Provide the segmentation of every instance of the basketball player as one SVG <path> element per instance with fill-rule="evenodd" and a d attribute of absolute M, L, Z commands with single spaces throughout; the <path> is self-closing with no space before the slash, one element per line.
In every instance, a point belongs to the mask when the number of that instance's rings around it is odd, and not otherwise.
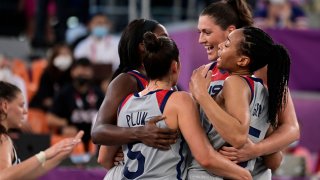
<path fill-rule="evenodd" d="M 142 57 L 144 52 L 144 48 L 142 43 L 143 39 L 143 34 L 148 31 L 154 32 L 158 36 L 169 36 L 164 26 L 153 20 L 137 19 L 129 23 L 122 33 L 119 45 L 120 66 L 113 75 L 113 79 L 108 87 L 104 101 L 101 105 L 97 119 L 93 126 L 92 133 L 93 141 L 98 144 L 107 145 L 120 145 L 137 141 L 141 141 L 150 146 L 162 149 L 168 149 L 173 142 L 174 144 L 176 137 L 176 132 L 169 129 L 159 129 L 154 123 L 161 118 L 156 117 L 154 121 L 150 121 L 144 127 L 130 128 L 121 128 L 116 126 L 117 118 L 117 108 L 119 105 L 121 100 L 129 94 L 143 90 L 149 82 L 142 64 Z M 118 175 L 121 175 L 122 169 L 121 164 L 112 168 L 113 165 L 114 156 L 122 153 L 117 153 L 117 147 L 109 148 L 111 147 L 101 146 L 99 153 L 98 162 L 103 165 L 106 169 L 110 169 L 105 179 L 118 179 Z"/>
<path fill-rule="evenodd" d="M 244 0 L 224 0 L 212 4 L 205 8 L 200 15 L 198 23 L 199 37 L 199 43 L 205 47 L 211 67 L 213 76 L 209 89 L 211 95 L 217 94 L 222 89 L 224 80 L 228 76 L 227 72 L 218 70 L 215 64 L 218 52 L 218 45 L 226 40 L 228 34 L 237 28 L 240 28 L 246 26 L 251 26 L 253 21 L 252 16 L 247 4 Z M 287 102 L 283 108 L 278 114 L 277 128 L 267 137 L 263 140 L 255 144 L 248 139 L 247 143 L 239 149 L 227 146 L 223 146 L 219 152 L 226 156 L 228 158 L 236 162 L 243 162 L 257 157 L 269 155 L 275 152 L 279 151 L 299 138 L 300 134 L 299 131 L 299 127 L 292 100 L 289 89 L 286 96 Z M 255 180 L 259 174 L 263 174 L 267 173 L 271 177 L 271 171 L 267 169 L 275 167 L 266 167 L 263 162 L 259 159 L 253 172 Z M 267 84 L 267 68 L 265 67 L 255 72 L 255 76 L 262 78 L 265 85 Z M 202 123 L 208 128 L 210 127 L 210 123 L 205 120 L 207 119 L 202 119 Z M 204 113 L 201 111 L 201 117 L 204 117 Z"/>
<path fill-rule="evenodd" d="M 116 114 L 119 103 L 125 96 L 133 92 L 137 92 L 141 87 L 135 76 L 125 72 L 132 71 L 136 72 L 132 74 L 137 74 L 141 77 L 145 76 L 145 71 L 142 65 L 141 58 L 143 51 L 143 45 L 141 40 L 143 35 L 142 32 L 151 31 L 159 35 L 167 36 L 168 34 L 164 26 L 155 21 L 142 19 L 132 21 L 128 26 L 127 26 L 123 33 L 119 43 L 119 49 L 120 63 L 119 67 L 114 74 L 113 78 L 108 87 L 105 98 L 99 110 L 96 122 L 93 126 L 92 133 L 92 137 L 95 144 L 112 145 L 133 142 L 137 140 L 145 142 L 144 143 L 158 148 L 167 149 L 170 143 L 174 142 L 174 138 L 176 137 L 176 133 L 168 129 L 160 129 L 155 127 L 151 124 L 140 128 L 120 128 L 116 126 Z M 155 138 L 159 136 L 162 138 Z"/>
<path fill-rule="evenodd" d="M 144 59 L 144 65 L 147 75 L 150 79 L 149 85 L 141 92 L 132 94 L 126 97 L 119 107 L 118 118 L 118 126 L 123 127 L 137 127 L 145 125 L 153 116 L 165 115 L 166 119 L 157 123 L 158 127 L 174 129 L 179 131 L 179 137 L 176 143 L 172 144 L 169 151 L 165 151 L 147 146 L 141 142 L 130 143 L 123 146 L 125 161 L 125 166 L 122 179 L 186 179 L 187 164 L 188 144 L 192 153 L 197 161 L 205 168 L 211 172 L 227 178 L 238 179 L 251 179 L 250 174 L 244 169 L 230 161 L 224 158 L 212 148 L 200 124 L 198 112 L 196 106 L 191 97 L 188 93 L 180 91 L 172 91 L 171 87 L 175 86 L 177 82 L 180 70 L 179 53 L 178 49 L 174 41 L 166 37 L 158 37 L 154 34 L 149 32 L 144 35 L 144 44 L 146 51 Z"/>
<path fill-rule="evenodd" d="M 248 136 L 248 131 L 250 140 L 256 143 L 263 140 L 269 126 L 269 122 L 273 127 L 276 123 L 276 115 L 281 110 L 285 103 L 290 67 L 290 58 L 286 51 L 282 46 L 275 44 L 267 34 L 258 28 L 250 27 L 246 27 L 231 32 L 225 42 L 219 45 L 218 60 L 217 58 L 216 67 L 229 73 L 229 77 L 224 82 L 223 89 L 212 99 L 210 95 L 206 90 L 211 80 L 211 76 L 203 77 L 201 71 L 207 72 L 209 66 L 205 69 L 201 68 L 194 73 L 191 79 L 190 90 L 206 115 L 209 121 L 212 125 L 207 132 L 210 139 L 216 150 L 225 144 L 229 144 L 236 148 L 240 148 L 246 143 Z M 268 91 L 263 85 L 262 81 L 252 76 L 253 72 L 265 66 L 268 65 L 268 79 L 273 80 L 268 82 Z M 275 153 L 274 156 L 269 157 L 269 163 L 280 165 L 281 161 L 281 153 Z M 255 164 L 255 159 L 239 164 L 253 172 Z M 191 176 L 197 169 L 192 166 L 189 171 Z"/>
<path fill-rule="evenodd" d="M 18 158 L 16 150 L 10 137 L 8 134 L 8 130 L 12 128 L 21 128 L 22 123 L 25 119 L 27 112 L 24 105 L 24 98 L 20 89 L 14 85 L 0 80 L 0 155 L 0 180 L 15 179 L 35 179 L 41 176 L 50 170 L 55 167 L 63 160 L 69 156 L 75 146 L 80 142 L 83 135 L 83 131 L 81 131 L 73 138 L 67 138 L 57 143 L 45 150 L 44 150 L 22 162 L 21 163 L 19 158 Z"/>

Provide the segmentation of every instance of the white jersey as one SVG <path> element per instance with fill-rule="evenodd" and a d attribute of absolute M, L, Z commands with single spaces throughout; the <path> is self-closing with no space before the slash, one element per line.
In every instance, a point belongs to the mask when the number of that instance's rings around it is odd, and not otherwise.
<path fill-rule="evenodd" d="M 188 147 L 180 133 L 180 137 L 178 138 L 176 143 L 171 145 L 170 150 L 164 151 L 144 145 L 143 143 L 139 142 L 123 145 L 124 157 L 125 163 L 122 178 L 123 180 L 132 179 L 155 179 L 159 180 L 184 179 L 186 178 L 186 162 L 188 151 Z M 129 95 L 121 104 L 118 111 L 118 127 L 132 127 L 143 126 L 151 119 L 156 116 L 162 115 L 167 101 L 170 96 L 174 91 L 162 90 L 157 90 L 142 96 L 138 94 Z M 165 121 L 160 121 L 156 125 L 163 128 L 167 128 Z"/>
<path fill-rule="evenodd" d="M 249 132 L 249 137 L 252 141 L 256 143 L 263 140 L 270 125 L 268 122 L 268 94 L 267 90 L 264 86 L 261 79 L 256 78 L 252 77 L 243 77 L 249 85 L 251 91 L 250 114 L 251 112 Z M 207 117 L 202 109 L 200 109 L 200 117 L 202 125 L 208 137 L 211 144 L 216 150 L 220 149 L 223 145 L 228 145 L 224 140 L 218 133 L 214 128 L 210 121 Z M 215 63 L 213 63 L 212 68 L 212 72 L 213 77 L 208 90 L 210 95 L 213 97 L 223 88 L 223 84 L 226 77 L 228 77 L 228 73 L 221 71 L 216 68 Z M 198 163 L 197 161 L 193 159 L 188 171 L 188 177 L 192 177 L 192 174 L 201 172 L 201 176 L 214 176 L 216 179 L 215 175 L 211 174 L 203 169 Z M 250 171 L 254 176 L 255 172 L 254 173 L 256 159 L 252 159 L 252 160 L 238 164 L 243 167 L 244 167 Z"/>

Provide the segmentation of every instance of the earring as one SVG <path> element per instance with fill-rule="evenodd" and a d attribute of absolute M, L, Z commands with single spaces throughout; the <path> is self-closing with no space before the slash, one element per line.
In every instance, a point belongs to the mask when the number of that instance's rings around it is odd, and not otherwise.
<path fill-rule="evenodd" d="M 1 121 L 7 119 L 7 113 L 1 112 L 0 119 Z"/>

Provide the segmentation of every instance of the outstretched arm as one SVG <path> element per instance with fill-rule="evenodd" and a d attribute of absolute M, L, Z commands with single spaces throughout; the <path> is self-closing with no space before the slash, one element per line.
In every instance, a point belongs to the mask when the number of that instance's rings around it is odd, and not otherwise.
<path fill-rule="evenodd" d="M 11 166 L 11 160 L 9 165 L 7 160 L 5 164 L 0 163 L 6 166 L 1 166 L 0 175 L 0 180 L 13 179 L 34 179 L 41 176 L 47 172 L 51 169 L 55 167 L 72 152 L 73 148 L 80 142 L 83 135 L 83 131 L 81 131 L 73 138 L 68 138 L 61 141 L 47 149 L 43 152 L 39 159 L 36 155 L 17 165 Z M 10 151 L 5 154 L 5 157 L 9 157 L 9 161 L 11 158 L 12 144 L 7 144 L 10 150 Z M 45 161 L 43 165 L 41 161 Z"/>
<path fill-rule="evenodd" d="M 150 123 L 145 126 L 133 128 L 125 128 L 116 126 L 117 120 L 117 109 L 120 103 L 125 97 L 131 93 L 138 92 L 136 80 L 131 76 L 127 74 L 121 74 L 116 78 L 112 81 L 108 87 L 104 100 L 99 110 L 96 121 L 93 126 L 92 132 L 91 133 L 93 142 L 96 144 L 107 145 L 120 145 L 129 143 L 137 141 L 141 141 L 145 144 L 152 147 L 164 149 L 168 149 L 170 144 L 174 143 L 176 136 L 176 132 L 169 129 L 163 129 L 159 128 L 154 124 Z"/>
<path fill-rule="evenodd" d="M 199 119 L 199 115 L 195 104 L 192 98 L 189 94 L 180 92 L 179 93 L 175 93 L 169 98 L 165 111 L 169 110 L 178 112 L 177 116 L 178 118 L 178 126 L 180 130 L 187 142 L 195 159 L 199 162 L 200 165 L 209 171 L 219 176 L 234 179 L 251 179 L 250 172 L 235 164 L 222 156 L 217 152 L 213 148 L 209 142 L 201 126 Z M 169 101 L 173 101 L 176 103 L 170 103 Z"/>

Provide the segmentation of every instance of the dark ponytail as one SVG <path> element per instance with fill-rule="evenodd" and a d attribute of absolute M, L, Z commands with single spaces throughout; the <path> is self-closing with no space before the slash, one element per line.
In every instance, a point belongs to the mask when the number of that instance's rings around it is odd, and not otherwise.
<path fill-rule="evenodd" d="M 118 48 L 118 52 L 120 60 L 120 63 L 118 68 L 113 75 L 112 78 L 113 79 L 119 75 L 121 73 L 137 69 L 142 66 L 142 58 L 139 51 L 139 44 L 142 43 L 144 33 L 149 31 L 153 32 L 157 27 L 159 24 L 158 22 L 154 20 L 138 19 L 137 20 L 133 20 L 124 30 L 122 33 L 119 43 Z"/>
<path fill-rule="evenodd" d="M 144 34 L 144 37 L 143 41 L 146 52 L 143 59 L 143 63 L 148 77 L 152 80 L 156 79 L 160 79 L 165 76 L 167 75 L 170 70 L 171 64 L 174 60 L 175 61 L 179 62 L 179 51 L 174 41 L 167 37 L 161 36 L 162 37 L 157 37 L 154 33 L 150 32 L 148 32 Z"/>
<path fill-rule="evenodd" d="M 287 90 L 289 78 L 291 61 L 287 51 L 283 46 L 275 44 L 272 49 L 273 53 L 271 53 L 270 62 L 269 60 L 268 67 L 268 71 L 267 71 L 269 98 L 269 111 L 272 112 L 277 112 L 277 113 L 282 110 L 287 101 Z M 276 119 L 276 115 L 277 114 L 273 113 L 269 115 L 270 120 L 271 119 Z"/>
<path fill-rule="evenodd" d="M 268 81 L 269 103 L 268 107 L 270 123 L 275 127 L 277 124 L 277 115 L 283 108 L 286 103 L 288 83 L 289 79 L 290 67 L 290 58 L 287 51 L 283 46 L 275 44 L 270 36 L 263 31 L 257 28 L 253 27 L 246 27 L 241 30 L 243 30 L 244 40 L 240 44 L 240 53 L 246 55 L 250 57 L 251 61 L 249 65 L 249 69 L 252 73 L 261 68 L 268 65 L 267 77 Z"/>
<path fill-rule="evenodd" d="M 247 26 L 251 26 L 253 23 L 252 13 L 245 0 L 227 0 L 223 1 L 219 1 L 214 3 L 212 3 L 208 6 L 201 12 L 200 16 L 202 16 L 206 15 L 212 17 L 217 25 L 218 25 L 224 30 L 225 30 L 231 25 L 233 25 L 237 27 L 235 28 L 239 28 Z"/>

